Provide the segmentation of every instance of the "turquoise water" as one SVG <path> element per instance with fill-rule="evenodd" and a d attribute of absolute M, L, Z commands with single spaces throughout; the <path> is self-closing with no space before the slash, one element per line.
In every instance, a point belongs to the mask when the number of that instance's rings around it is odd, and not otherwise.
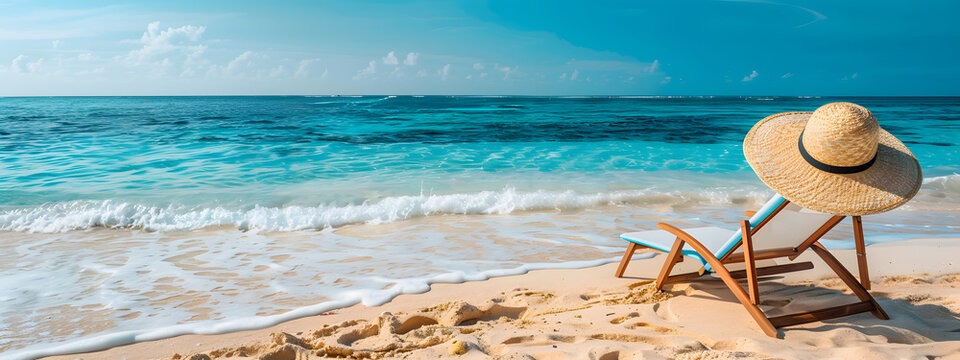
<path fill-rule="evenodd" d="M 24 359 L 191 333 L 215 333 L 257 328 L 358 303 L 374 306 L 401 294 L 426 291 L 431 283 L 479 280 L 541 268 L 594 266 L 619 259 L 624 245 L 619 233 L 651 229 L 661 220 L 683 228 L 708 225 L 729 227 L 772 195 L 747 166 L 741 151 L 741 139 L 755 122 L 776 112 L 808 110 L 833 101 L 853 101 L 873 110 L 883 127 L 905 142 L 919 159 L 926 179 L 916 199 L 893 211 L 863 218 L 868 243 L 960 234 L 960 98 L 624 97 L 322 97 L 166 97 L 0 98 L 0 358 Z M 850 247 L 850 224 L 844 221 L 824 241 L 831 248 Z"/>
<path fill-rule="evenodd" d="M 690 190 L 724 184 L 727 179 L 754 181 L 739 147 L 744 134 L 756 121 L 776 112 L 810 110 L 831 101 L 855 101 L 874 111 L 883 127 L 904 141 L 916 154 L 928 179 L 960 172 L 960 98 L 807 98 L 763 97 L 704 98 L 554 97 L 311 97 L 285 97 L 156 97 L 0 98 L 0 148 L 3 152 L 0 180 L 0 230 L 61 231 L 101 227 L 123 227 L 156 230 L 190 229 L 221 225 L 251 226 L 274 230 L 317 228 L 355 222 L 324 209 L 324 216 L 342 218 L 335 222 L 291 220 L 289 225 L 251 222 L 241 213 L 259 207 L 276 209 L 293 206 L 334 208 L 380 201 L 391 197 L 426 194 L 457 194 L 511 188 L 518 191 L 567 190 L 589 193 L 662 186 L 667 179 L 704 179 L 687 184 Z M 216 209 L 229 217 L 189 219 L 206 209 Z M 50 223 L 50 216 L 74 218 L 74 222 Z"/>

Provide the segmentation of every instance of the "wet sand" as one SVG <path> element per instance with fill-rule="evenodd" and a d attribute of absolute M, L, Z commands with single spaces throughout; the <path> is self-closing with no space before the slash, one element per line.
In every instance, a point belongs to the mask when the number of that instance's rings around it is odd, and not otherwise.
<path fill-rule="evenodd" d="M 782 340 L 765 336 L 724 285 L 715 280 L 668 285 L 663 293 L 653 291 L 651 283 L 664 257 L 634 260 L 623 279 L 612 277 L 616 264 L 576 270 L 541 270 L 522 275 L 461 284 L 435 284 L 427 294 L 403 295 L 380 307 L 357 305 L 259 330 L 216 335 L 192 335 L 122 346 L 100 352 L 54 357 L 58 359 L 308 359 L 328 357 L 371 358 L 631 359 L 636 358 L 795 358 L 800 359 L 855 358 L 897 359 L 908 358 L 960 358 L 960 264 L 953 259 L 960 250 L 959 238 L 929 238 L 872 245 L 867 248 L 873 283 L 871 292 L 892 319 L 882 321 L 867 313 L 780 329 Z M 825 265 L 808 252 L 797 261 L 814 261 L 814 270 L 764 278 L 760 284 L 762 307 L 769 316 L 858 301 Z M 850 269 L 856 272 L 855 254 L 849 250 L 832 251 Z M 693 260 L 680 263 L 677 271 L 696 270 Z"/>

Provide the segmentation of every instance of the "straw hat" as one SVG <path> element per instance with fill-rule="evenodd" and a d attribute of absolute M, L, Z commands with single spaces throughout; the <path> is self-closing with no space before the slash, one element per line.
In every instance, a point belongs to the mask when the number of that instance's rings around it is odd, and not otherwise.
<path fill-rule="evenodd" d="M 824 105 L 813 112 L 789 112 L 772 115 L 758 122 L 745 137 L 743 148 L 745 157 L 750 165 L 765 184 L 790 201 L 810 210 L 837 215 L 862 215 L 878 213 L 894 209 L 911 199 L 918 191 L 922 182 L 921 170 L 917 160 L 904 144 L 879 126 L 876 117 L 867 109 L 856 104 L 839 102 Z"/>

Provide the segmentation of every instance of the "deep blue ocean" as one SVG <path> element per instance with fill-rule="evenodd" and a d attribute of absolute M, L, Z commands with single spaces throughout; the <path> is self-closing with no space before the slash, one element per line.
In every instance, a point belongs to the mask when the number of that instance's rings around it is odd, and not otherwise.
<path fill-rule="evenodd" d="M 19 358 L 127 343 L 133 340 L 256 328 L 357 303 L 377 306 L 399 294 L 426 291 L 431 283 L 479 280 L 541 268 L 594 266 L 618 259 L 623 250 L 622 232 L 651 229 L 661 220 L 682 227 L 711 225 L 729 227 L 772 195 L 748 167 L 741 150 L 742 138 L 757 121 L 781 111 L 809 111 L 833 101 L 852 101 L 872 110 L 883 127 L 904 142 L 920 161 L 925 182 L 916 199 L 891 212 L 863 218 L 868 243 L 960 234 L 960 98 L 694 97 L 254 96 L 248 97 L 72 97 L 0 98 L 0 352 Z M 850 247 L 850 226 L 846 221 L 828 234 L 828 247 Z"/>

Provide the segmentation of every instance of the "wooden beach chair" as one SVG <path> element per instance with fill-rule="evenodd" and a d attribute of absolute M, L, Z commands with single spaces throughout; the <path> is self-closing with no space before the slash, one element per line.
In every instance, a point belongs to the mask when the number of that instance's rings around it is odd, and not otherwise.
<path fill-rule="evenodd" d="M 746 213 L 751 219 L 741 221 L 739 230 L 733 231 L 715 227 L 701 227 L 685 231 L 661 222 L 656 226 L 662 230 L 626 233 L 619 236 L 630 243 L 616 272 L 617 278 L 622 276 L 634 252 L 644 246 L 668 253 L 664 264 L 656 280 L 658 290 L 668 283 L 694 280 L 711 271 L 716 273 L 768 336 L 777 337 L 779 327 L 818 321 L 865 312 L 869 312 L 881 319 L 889 318 L 868 291 L 869 281 L 864 250 L 862 224 L 859 216 L 852 217 L 860 272 L 859 282 L 818 240 L 846 217 L 820 213 L 804 209 L 775 194 L 759 211 Z M 808 249 L 813 251 L 829 266 L 861 301 L 856 303 L 768 318 L 759 307 L 760 299 L 757 277 L 813 269 L 811 261 L 756 268 L 756 260 L 786 258 L 793 260 Z M 683 260 L 683 256 L 694 258 L 703 264 L 698 272 L 670 276 L 673 266 Z M 731 271 L 726 267 L 743 262 L 745 270 Z M 736 279 L 745 279 L 748 287 L 744 289 Z"/>

